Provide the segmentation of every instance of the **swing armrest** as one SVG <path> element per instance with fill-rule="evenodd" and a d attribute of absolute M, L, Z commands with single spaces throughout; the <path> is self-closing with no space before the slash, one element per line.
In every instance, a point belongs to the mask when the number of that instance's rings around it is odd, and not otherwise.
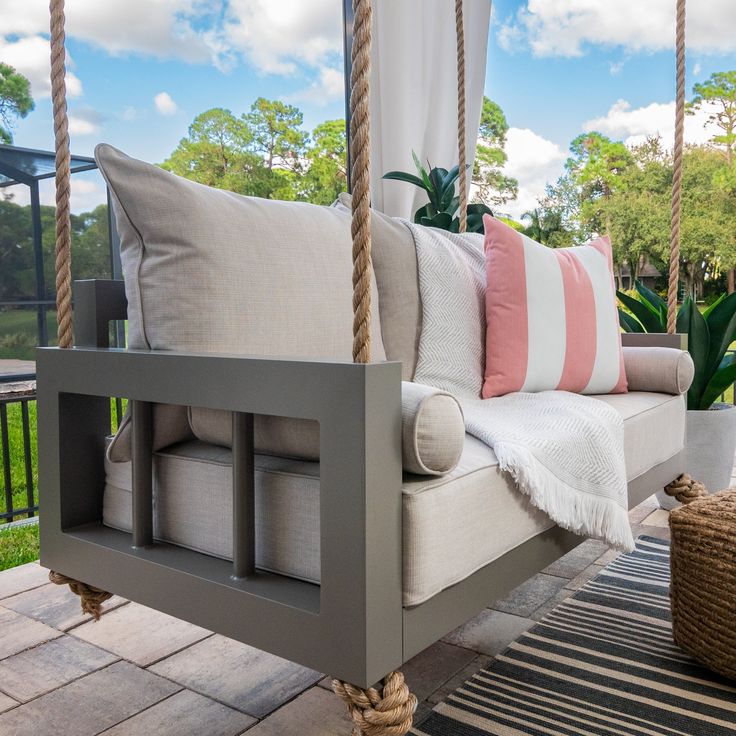
<path fill-rule="evenodd" d="M 76 579 L 175 615 L 182 615 L 174 601 L 187 600 L 186 614 L 189 621 L 294 660 L 308 660 L 312 666 L 355 682 L 372 682 L 401 664 L 402 640 L 402 412 L 400 363 L 354 364 L 322 361 L 76 347 L 72 349 L 42 348 L 37 351 L 38 432 L 42 564 Z M 253 575 L 239 576 L 234 563 L 162 543 L 150 543 L 152 508 L 150 409 L 152 403 L 201 406 L 235 412 L 239 440 L 234 454 L 233 497 L 239 510 L 253 498 L 253 449 L 248 447 L 247 415 L 262 414 L 318 420 L 320 424 L 320 485 L 321 581 L 319 586 L 259 570 Z M 102 526 L 102 491 L 105 486 L 104 443 L 110 427 L 110 396 L 127 396 L 134 404 L 133 535 Z M 254 534 L 234 534 L 233 558 L 238 560 L 244 542 L 255 545 Z M 353 652 L 347 665 L 343 654 Z"/>

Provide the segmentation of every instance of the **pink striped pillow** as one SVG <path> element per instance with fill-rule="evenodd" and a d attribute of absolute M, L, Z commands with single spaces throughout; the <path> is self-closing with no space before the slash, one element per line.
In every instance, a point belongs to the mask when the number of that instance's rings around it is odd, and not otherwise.
<path fill-rule="evenodd" d="M 546 390 L 562 390 L 586 394 L 622 393 L 627 390 L 614 290 L 611 246 L 608 237 L 600 237 L 588 245 L 561 249 L 552 249 L 539 244 L 487 214 L 484 218 L 487 280 L 486 301 L 486 365 L 482 397 L 487 398 L 517 391 L 536 392 Z"/>

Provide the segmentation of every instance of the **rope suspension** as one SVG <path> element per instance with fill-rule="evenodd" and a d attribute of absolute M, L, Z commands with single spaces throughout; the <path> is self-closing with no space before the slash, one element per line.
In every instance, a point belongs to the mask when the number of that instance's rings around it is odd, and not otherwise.
<path fill-rule="evenodd" d="M 674 334 L 676 330 L 678 286 L 679 278 L 681 204 L 684 137 L 686 52 L 685 39 L 686 11 L 686 0 L 677 0 L 676 37 L 676 96 L 675 135 L 673 157 L 673 177 L 671 211 L 671 234 L 667 310 L 667 333 Z"/>
<path fill-rule="evenodd" d="M 466 102 L 465 73 L 466 69 L 463 8 L 463 0 L 455 0 L 456 45 L 457 49 L 457 130 L 459 161 L 459 232 L 464 233 L 467 229 L 467 216 L 468 194 L 466 140 Z"/>
<path fill-rule="evenodd" d="M 70 201 L 70 158 L 65 77 L 65 28 L 64 0 L 51 0 L 50 8 L 51 60 L 51 80 L 56 156 L 55 164 L 56 170 L 56 242 L 55 253 L 57 318 L 58 326 L 58 343 L 60 348 L 69 348 L 73 345 L 72 323 L 71 244 Z"/>
<path fill-rule="evenodd" d="M 350 114 L 352 204 L 353 310 L 353 363 L 369 363 L 371 359 L 371 293 L 372 271 L 370 217 L 370 61 L 372 33 L 372 9 L 370 0 L 353 0 L 354 20 L 351 79 Z"/>
<path fill-rule="evenodd" d="M 73 347 L 72 317 L 70 190 L 70 156 L 65 77 L 65 25 L 64 0 L 50 0 L 50 11 L 51 81 L 56 160 L 56 208 L 55 217 L 56 239 L 55 257 L 57 318 L 58 326 L 58 344 L 61 349 Z M 80 597 L 82 611 L 93 616 L 96 620 L 100 618 L 102 603 L 112 597 L 111 594 L 50 570 L 49 577 L 51 582 L 61 585 L 68 584 L 71 590 Z"/>

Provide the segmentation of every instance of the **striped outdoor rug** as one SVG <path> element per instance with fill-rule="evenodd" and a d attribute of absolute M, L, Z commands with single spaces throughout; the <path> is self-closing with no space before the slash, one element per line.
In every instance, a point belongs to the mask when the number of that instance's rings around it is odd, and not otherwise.
<path fill-rule="evenodd" d="M 680 651 L 672 641 L 669 606 L 669 545 L 659 539 L 640 537 L 635 552 L 620 556 L 572 597 L 567 599 L 493 661 L 489 669 L 481 671 L 439 705 L 413 733 L 419 736 L 522 736 L 734 736 L 736 732 L 736 685 L 704 669 Z"/>

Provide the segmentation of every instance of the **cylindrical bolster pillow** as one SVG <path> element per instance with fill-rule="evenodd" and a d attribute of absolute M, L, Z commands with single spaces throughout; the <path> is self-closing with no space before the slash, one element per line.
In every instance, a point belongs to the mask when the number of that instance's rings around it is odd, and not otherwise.
<path fill-rule="evenodd" d="M 685 393 L 691 385 L 694 375 L 694 365 L 691 357 L 688 352 L 673 348 L 659 347 L 623 347 L 625 369 L 629 391 L 640 391 L 664 393 L 675 395 Z"/>
<path fill-rule="evenodd" d="M 452 395 L 432 387 L 409 382 L 402 382 L 402 450 L 404 471 L 426 475 L 443 475 L 453 470 L 459 462 L 465 439 L 465 430 L 463 414 L 458 402 Z"/>

